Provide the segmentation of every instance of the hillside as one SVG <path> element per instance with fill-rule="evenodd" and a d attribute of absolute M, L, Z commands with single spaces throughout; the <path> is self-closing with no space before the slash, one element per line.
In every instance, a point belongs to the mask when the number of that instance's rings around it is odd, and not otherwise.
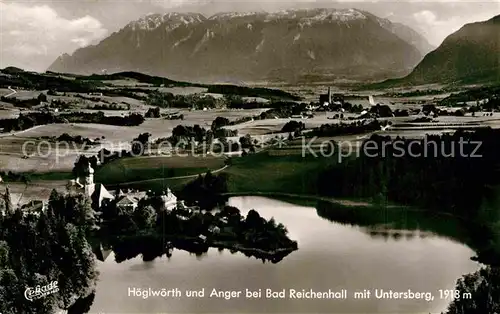
<path fill-rule="evenodd" d="M 50 90 L 54 92 L 70 92 L 83 93 L 100 92 L 107 95 L 120 95 L 144 100 L 144 96 L 138 96 L 138 94 L 150 94 L 156 90 L 153 88 L 164 87 L 195 87 L 206 88 L 208 92 L 226 95 L 238 95 L 244 97 L 260 97 L 268 99 L 291 100 L 300 100 L 300 97 L 281 90 L 275 89 L 256 87 L 241 86 L 225 84 L 199 84 L 180 81 L 175 81 L 164 77 L 152 76 L 146 74 L 135 72 L 123 72 L 101 75 L 95 74 L 87 76 L 64 73 L 58 73 L 50 71 L 43 73 L 25 71 L 21 69 L 13 67 L 8 67 L 0 70 L 0 88 L 14 87 L 18 88 L 43 91 Z M 113 81 L 117 82 L 122 81 L 128 81 L 133 84 L 130 86 L 125 86 L 115 85 Z"/>
<path fill-rule="evenodd" d="M 427 55 L 407 77 L 394 83 L 424 84 L 433 83 L 450 83 L 454 82 L 471 83 L 476 83 L 496 81 L 500 81 L 500 15 L 499 15 L 487 21 L 467 24 L 459 30 L 447 37 L 439 47 Z"/>
<path fill-rule="evenodd" d="M 270 80 L 296 81 L 313 77 L 322 78 L 383 79 L 395 75 L 405 75 L 420 61 L 425 50 L 425 40 L 411 29 L 359 10 L 314 9 L 310 10 L 290 10 L 277 13 L 221 13 L 208 18 L 196 13 L 182 13 L 154 14 L 130 23 L 119 31 L 112 34 L 97 45 L 81 48 L 71 55 L 66 54 L 58 58 L 50 67 L 50 71 L 88 75 L 93 73 L 133 71 L 172 78 L 177 80 L 222 82 Z"/>

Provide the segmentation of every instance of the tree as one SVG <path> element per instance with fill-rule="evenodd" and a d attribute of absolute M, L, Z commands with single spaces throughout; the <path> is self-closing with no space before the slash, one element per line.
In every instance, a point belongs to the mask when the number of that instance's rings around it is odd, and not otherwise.
<path fill-rule="evenodd" d="M 222 127 L 229 125 L 230 123 L 229 119 L 228 119 L 224 117 L 220 117 L 220 116 L 215 118 L 211 125 L 211 130 L 214 131 L 221 128 Z"/>
<path fill-rule="evenodd" d="M 71 201 L 72 196 L 63 196 L 53 191 L 50 198 L 51 206 L 47 212 L 43 212 L 38 215 L 16 211 L 13 216 L 8 216 L 2 219 L 2 228 L 0 234 L 0 300 L 0 313 L 23 313 L 30 314 L 43 313 L 54 314 L 58 308 L 67 309 L 81 297 L 85 298 L 89 293 L 95 289 L 97 274 L 94 255 L 86 239 L 85 228 L 86 223 L 81 226 L 77 226 L 67 222 L 67 217 L 61 214 L 71 205 L 84 206 L 77 201 Z M 36 300 L 30 301 L 24 298 L 24 292 L 27 287 L 45 286 L 54 280 L 58 282 L 59 292 Z M 14 246 L 17 250 L 10 250 Z"/>
<path fill-rule="evenodd" d="M 98 215 L 91 205 L 91 200 L 80 194 L 76 195 L 64 195 L 60 194 L 55 190 L 53 190 L 49 199 L 48 211 L 55 217 L 61 219 L 67 223 L 71 223 L 78 226 L 87 233 L 97 229 Z"/>
<path fill-rule="evenodd" d="M 77 178 L 80 177 L 84 176 L 89 165 L 94 169 L 96 169 L 98 165 L 98 158 L 95 156 L 87 157 L 84 155 L 80 155 L 77 159 L 72 170 L 72 172 L 73 176 Z M 103 150 L 100 151 L 101 156 L 109 156 L 109 151 L 103 149 Z"/>
<path fill-rule="evenodd" d="M 160 108 L 158 107 L 154 107 L 156 108 L 149 108 L 145 115 L 146 118 L 160 118 L 161 116 L 160 112 Z"/>
<path fill-rule="evenodd" d="M 298 131 L 301 131 L 305 129 L 305 124 L 299 121 L 298 121 L 293 120 L 288 122 L 283 126 L 281 131 L 286 133 L 286 132 L 290 133 Z"/>
<path fill-rule="evenodd" d="M 148 145 L 151 134 L 149 133 L 141 133 L 139 136 L 132 141 L 131 150 L 132 148 L 132 154 L 135 156 L 143 155 L 144 154 L 146 150 L 146 146 Z"/>
<path fill-rule="evenodd" d="M 40 93 L 37 98 L 38 101 L 43 102 L 47 102 L 47 95 L 46 95 L 42 93 Z"/>
<path fill-rule="evenodd" d="M 455 299 L 448 307 L 446 314 L 471 314 L 498 313 L 500 310 L 500 268 L 490 267 L 486 267 L 472 274 L 467 274 L 457 281 L 456 291 L 461 296 Z M 471 293 L 471 298 L 463 298 L 464 293 Z"/>
<path fill-rule="evenodd" d="M 236 216 L 240 216 L 240 211 L 237 207 L 231 206 L 224 206 L 224 207 L 220 213 L 223 217 L 227 217 L 235 215 Z"/>
<path fill-rule="evenodd" d="M 257 228 L 262 223 L 262 219 L 258 212 L 253 209 L 251 209 L 248 213 L 246 217 L 245 222 L 249 228 Z"/>
<path fill-rule="evenodd" d="M 146 206 L 142 208 L 139 208 L 134 212 L 133 217 L 135 223 L 140 230 L 148 230 L 154 228 L 156 224 L 157 218 L 157 214 L 154 208 L 150 206 Z"/>
<path fill-rule="evenodd" d="M 240 142 L 242 148 L 249 148 L 253 146 L 253 143 L 252 138 L 250 134 L 248 134 L 244 136 L 239 138 L 239 142 Z"/>
<path fill-rule="evenodd" d="M 10 194 L 10 191 L 8 187 L 6 187 L 5 192 L 5 193 L 3 196 L 3 198 L 5 209 L 6 214 L 13 214 L 14 210 Z"/>

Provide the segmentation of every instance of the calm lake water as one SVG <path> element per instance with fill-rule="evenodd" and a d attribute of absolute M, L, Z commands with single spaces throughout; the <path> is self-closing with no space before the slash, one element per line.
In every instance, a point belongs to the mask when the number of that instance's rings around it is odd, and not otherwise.
<path fill-rule="evenodd" d="M 388 238 L 373 238 L 361 228 L 332 223 L 318 216 L 314 208 L 296 205 L 263 197 L 236 197 L 229 200 L 230 205 L 238 207 L 244 213 L 254 208 L 265 218 L 273 217 L 287 227 L 291 238 L 298 241 L 299 250 L 291 254 L 278 264 L 267 263 L 238 253 L 232 254 L 228 251 L 219 252 L 211 248 L 206 255 L 199 257 L 175 249 L 171 258 L 159 258 L 152 262 L 143 262 L 141 257 L 118 264 L 114 262 L 114 256 L 110 255 L 105 263 L 99 262 L 100 280 L 91 313 L 348 313 L 438 313 L 446 308 L 449 300 L 440 299 L 439 289 L 454 289 L 457 278 L 478 269 L 479 265 L 469 259 L 475 253 L 465 245 L 439 236 Z M 294 289 L 298 290 L 333 291 L 347 290 L 347 299 L 289 299 L 265 299 L 265 290 L 269 288 L 275 291 Z M 377 299 L 374 294 L 376 288 L 396 291 L 433 292 L 434 301 L 418 300 Z M 151 296 L 145 299 L 128 294 L 129 288 L 156 289 L 180 289 L 184 296 L 177 298 L 164 298 L 160 296 Z M 214 288 L 220 290 L 230 290 L 243 291 L 240 298 L 228 300 L 208 297 Z M 184 290 L 200 290 L 205 288 L 205 298 L 186 298 Z M 245 289 L 262 290 L 262 299 L 245 299 Z M 355 299 L 353 293 L 366 289 L 373 291 L 370 299 Z"/>

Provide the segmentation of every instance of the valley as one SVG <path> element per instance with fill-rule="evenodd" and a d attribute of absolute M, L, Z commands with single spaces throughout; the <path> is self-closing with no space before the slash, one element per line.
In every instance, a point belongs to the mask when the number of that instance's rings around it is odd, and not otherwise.
<path fill-rule="evenodd" d="M 289 8 L 279 11 L 190 13 L 186 10 L 148 14 L 120 26 L 122 19 L 98 37 L 102 24 L 89 15 L 65 24 L 66 15 L 50 14 L 53 3 L 26 12 L 41 12 L 57 22 L 61 31 L 47 37 L 45 49 L 64 36 L 74 49 L 55 49 L 42 58 L 59 55 L 44 72 L 17 67 L 29 52 L 21 53 L 0 71 L 0 313 L 71 314 L 127 312 L 218 313 L 300 312 L 490 314 L 500 312 L 500 158 L 499 15 L 453 29 L 430 11 L 432 6 L 413 12 L 409 27 L 396 11 L 346 8 Z M 433 20 L 436 33 L 451 31 L 436 48 L 428 40 L 436 34 L 420 34 Z M 36 295 L 36 287 L 51 287 L 58 285 L 53 294 Z M 445 298 L 442 291 L 450 291 L 464 298 Z M 21 18 L 20 28 L 38 25 Z M 2 12 L 18 4 L 0 4 Z M 94 30 L 95 38 L 85 32 L 79 26 Z M 10 62 L 13 52 L 1 51 Z M 18 38 L 11 48 L 20 49 Z"/>

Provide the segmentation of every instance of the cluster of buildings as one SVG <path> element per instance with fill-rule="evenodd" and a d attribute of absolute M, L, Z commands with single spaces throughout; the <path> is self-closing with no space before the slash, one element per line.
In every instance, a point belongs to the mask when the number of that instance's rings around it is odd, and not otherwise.
<path fill-rule="evenodd" d="M 116 205 L 120 208 L 131 210 L 135 210 L 138 206 L 140 200 L 148 197 L 146 192 L 143 191 L 129 190 L 108 191 L 104 185 L 99 183 L 94 183 L 94 170 L 89 163 L 81 177 L 71 180 L 68 185 L 69 190 L 82 193 L 91 199 L 94 208 L 100 208 L 104 202 L 116 201 Z M 170 210 L 174 209 L 177 205 L 177 198 L 173 193 L 169 188 L 161 195 L 163 205 L 163 209 Z"/>
<path fill-rule="evenodd" d="M 116 205 L 120 208 L 132 211 L 136 209 L 139 205 L 139 201 L 148 197 L 147 192 L 127 189 L 128 190 L 108 191 L 104 185 L 99 183 L 94 183 L 94 170 L 89 164 L 81 177 L 69 181 L 67 188 L 70 192 L 82 193 L 88 197 L 92 202 L 93 208 L 98 209 L 106 202 L 116 201 Z M 46 210 L 48 206 L 48 200 L 32 200 L 27 203 L 21 205 L 20 209 L 25 213 L 39 213 Z M 160 196 L 162 203 L 163 209 L 168 210 L 173 210 L 181 203 L 169 188 Z M 18 197 L 9 196 L 12 204 L 17 207 L 20 202 L 12 202 Z M 0 202 L 4 202 L 5 195 L 0 192 Z M 2 182 L 0 177 L 0 183 Z"/>

